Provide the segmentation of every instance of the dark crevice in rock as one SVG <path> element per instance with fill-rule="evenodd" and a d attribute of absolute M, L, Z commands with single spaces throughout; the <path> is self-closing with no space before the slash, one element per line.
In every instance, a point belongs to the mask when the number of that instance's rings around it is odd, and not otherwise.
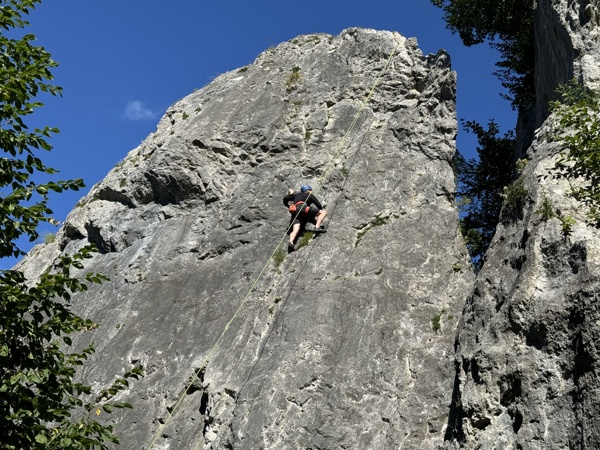
<path fill-rule="evenodd" d="M 513 420 L 513 429 L 515 433 L 518 433 L 523 423 L 523 416 L 521 412 L 517 409 L 513 412 L 509 412 L 509 414 Z"/>
<path fill-rule="evenodd" d="M 299 387 L 299 389 L 300 391 L 310 387 L 314 386 L 317 381 L 318 381 L 318 377 L 312 377 L 310 380 L 303 385 Z"/>
<path fill-rule="evenodd" d="M 484 418 L 478 418 L 472 421 L 472 423 L 473 427 L 479 429 L 479 430 L 483 430 L 488 427 L 491 423 L 491 419 L 487 417 L 482 417 Z"/>
<path fill-rule="evenodd" d="M 481 384 L 481 379 L 479 375 L 479 369 L 477 361 L 474 357 L 470 359 L 463 359 L 462 368 L 463 371 L 466 376 L 470 376 L 473 381 L 477 384 Z"/>
<path fill-rule="evenodd" d="M 96 194 L 97 199 L 112 202 L 116 202 L 120 203 L 129 208 L 135 208 L 136 206 L 132 199 L 125 194 L 121 192 L 115 190 L 110 187 L 106 186 L 99 190 Z"/>
<path fill-rule="evenodd" d="M 523 232 L 522 239 L 521 237 L 520 243 L 520 247 L 521 249 L 525 249 L 526 247 L 526 245 L 530 236 L 529 232 L 526 228 Z"/>
<path fill-rule="evenodd" d="M 210 397 L 208 391 L 204 385 L 205 368 L 196 369 L 191 382 L 186 391 L 187 396 L 201 391 L 200 403 L 197 411 L 204 417 L 204 421 L 202 433 L 205 438 L 210 427 L 214 420 L 210 413 L 211 412 L 209 403 Z"/>
<path fill-rule="evenodd" d="M 107 241 L 102 237 L 100 229 L 96 227 L 89 223 L 85 225 L 89 242 L 95 244 L 101 254 L 116 252 L 116 248 L 111 241 Z"/>
<path fill-rule="evenodd" d="M 579 5 L 579 19 L 581 27 L 585 27 L 591 20 L 594 25 L 594 10 L 593 3 L 588 0 L 586 1 L 581 1 Z"/>
<path fill-rule="evenodd" d="M 445 441 L 457 440 L 459 442 L 464 441 L 464 434 L 462 425 L 465 414 L 462 404 L 459 375 L 459 369 L 457 366 L 450 406 L 448 416 L 448 421 L 444 438 Z"/>
<path fill-rule="evenodd" d="M 207 413 L 208 403 L 209 396 L 207 392 L 203 392 L 201 398 L 199 410 L 200 414 L 204 415 Z"/>
<path fill-rule="evenodd" d="M 61 251 L 65 249 L 69 242 L 74 241 L 85 239 L 86 237 L 78 228 L 68 223 L 64 223 L 63 229 L 64 237 L 60 240 L 59 244 L 59 248 Z"/>
<path fill-rule="evenodd" d="M 532 346 L 540 350 L 547 346 L 548 343 L 547 338 L 548 330 L 545 323 L 539 322 L 533 322 L 530 326 L 525 336 L 527 345 Z"/>
<path fill-rule="evenodd" d="M 196 370 L 191 383 L 188 388 L 186 392 L 187 395 L 190 395 L 198 391 L 202 391 L 203 389 L 204 376 L 206 368 L 202 368 Z"/>
<path fill-rule="evenodd" d="M 192 145 L 201 149 L 207 149 L 208 147 L 202 141 L 198 139 L 194 139 L 192 142 Z"/>
<path fill-rule="evenodd" d="M 517 271 L 520 271 L 523 266 L 523 265 L 527 259 L 525 254 L 521 254 L 520 256 L 514 257 L 510 259 L 510 264 L 511 268 Z"/>
<path fill-rule="evenodd" d="M 219 154 L 223 156 L 228 157 L 230 156 L 230 152 L 226 147 L 212 146 L 208 149 L 215 153 Z"/>
<path fill-rule="evenodd" d="M 584 338 L 583 333 L 580 331 L 575 334 L 573 345 L 574 349 L 574 366 L 573 377 L 576 384 L 579 384 L 580 379 L 583 378 L 586 373 L 592 371 L 594 359 L 584 344 Z M 575 314 L 579 317 L 571 317 L 577 322 L 582 323 L 584 320 L 580 314 Z"/>
<path fill-rule="evenodd" d="M 573 402 L 576 422 L 578 429 L 573 438 L 577 446 L 572 448 L 597 448 L 600 441 L 598 437 L 598 422 L 600 415 L 600 407 L 596 396 L 598 372 L 597 366 L 598 356 L 595 347 L 597 336 L 597 295 L 592 291 L 585 291 L 581 290 L 570 297 L 570 302 L 573 306 L 569 318 L 569 328 L 571 332 L 571 346 L 573 354 L 571 375 L 573 380 L 574 388 L 571 393 Z"/>
<path fill-rule="evenodd" d="M 577 274 L 585 266 L 587 258 L 587 250 L 584 242 L 575 242 L 569 250 L 569 253 L 567 261 L 570 267 L 573 274 Z"/>
<path fill-rule="evenodd" d="M 233 399 L 236 400 L 238 395 L 238 392 L 232 389 L 226 388 L 225 387 L 224 392 Z"/>
<path fill-rule="evenodd" d="M 236 223 L 234 224 L 232 224 L 224 226 L 224 228 L 226 231 L 230 231 L 241 228 L 244 225 Z"/>
<path fill-rule="evenodd" d="M 501 405 L 505 406 L 509 406 L 514 404 L 515 400 L 522 395 L 522 385 L 520 377 L 516 374 L 508 374 L 501 377 L 500 382 L 500 401 Z"/>
<path fill-rule="evenodd" d="M 473 380 L 476 384 L 481 384 L 482 381 L 479 374 L 479 367 L 476 359 L 472 358 L 470 362 L 470 368 L 471 376 Z"/>
<path fill-rule="evenodd" d="M 85 238 L 85 237 L 80 231 L 80 230 L 69 223 L 65 223 L 63 230 L 64 230 L 65 236 L 72 240 L 79 240 Z"/>

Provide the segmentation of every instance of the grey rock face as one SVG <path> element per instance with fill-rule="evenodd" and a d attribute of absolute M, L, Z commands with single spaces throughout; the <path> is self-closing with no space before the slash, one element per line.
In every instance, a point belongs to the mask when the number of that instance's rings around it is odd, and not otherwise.
<path fill-rule="evenodd" d="M 580 80 L 586 85 L 595 89 L 600 88 L 600 53 L 598 49 L 600 14 L 597 2 L 586 0 L 571 1 L 563 0 L 537 0 L 535 10 L 536 76 L 536 90 L 537 114 L 536 127 L 541 126 L 548 114 L 548 102 L 556 98 L 555 90 L 558 85 L 566 82 L 573 78 Z"/>
<path fill-rule="evenodd" d="M 487 260 L 476 281 L 473 295 L 467 303 L 459 329 L 457 341 L 457 391 L 453 402 L 457 407 L 453 419 L 454 437 L 462 449 L 549 449 L 596 448 L 600 447 L 597 358 L 596 341 L 600 332 L 598 325 L 598 272 L 600 261 L 597 230 L 586 225 L 585 210 L 565 193 L 569 190 L 568 182 L 549 179 L 540 182 L 556 161 L 558 147 L 546 141 L 548 128 L 542 128 L 528 154 L 531 158 L 523 175 L 527 193 L 522 218 L 504 219 L 488 252 Z M 576 220 L 571 233 L 565 233 L 560 219 L 556 216 L 545 221 L 541 213 L 543 202 L 549 202 L 564 217 L 570 216 Z"/>
<path fill-rule="evenodd" d="M 504 206 L 502 220 L 464 312 L 457 336 L 457 373 L 447 448 L 486 449 L 600 449 L 599 353 L 596 345 L 600 336 L 598 304 L 600 259 L 599 230 L 586 224 L 586 208 L 566 194 L 572 189 L 566 181 L 548 177 L 562 149 L 549 138 L 557 121 L 551 115 L 537 131 L 534 142 L 527 152 L 528 163 L 523 173 L 524 207 L 515 214 L 510 214 L 508 205 Z M 538 110 L 542 110 L 557 85 L 575 75 L 590 87 L 598 88 L 598 46 L 594 44 L 598 31 L 596 5 L 589 2 L 539 1 L 537 5 L 538 67 Z M 550 204 L 554 212 L 561 216 L 545 219 L 542 213 L 544 205 Z M 576 221 L 570 231 L 562 223 L 568 216 Z"/>
<path fill-rule="evenodd" d="M 34 277 L 62 251 L 72 251 L 91 240 L 102 250 L 86 269 L 104 273 L 112 280 L 77 298 L 81 314 L 102 323 L 100 330 L 84 337 L 96 341 L 97 352 L 84 378 L 100 386 L 134 364 L 142 364 L 148 373 L 122 396 L 136 408 L 114 417 L 125 448 L 185 449 L 288 449 L 292 448 L 353 449 L 432 449 L 442 444 L 452 390 L 454 338 L 458 319 L 473 280 L 453 201 L 454 181 L 451 165 L 457 128 L 455 113 L 455 77 L 446 54 L 423 56 L 416 43 L 395 33 L 350 29 L 335 37 L 324 35 L 302 36 L 262 53 L 253 64 L 225 74 L 171 107 L 154 132 L 101 181 L 69 216 L 54 244 L 38 246 L 21 268 Z M 328 209 L 328 232 L 291 255 L 283 253 L 289 216 L 281 201 L 287 189 L 308 182 Z M 379 76 L 381 80 L 365 108 L 362 103 Z"/>

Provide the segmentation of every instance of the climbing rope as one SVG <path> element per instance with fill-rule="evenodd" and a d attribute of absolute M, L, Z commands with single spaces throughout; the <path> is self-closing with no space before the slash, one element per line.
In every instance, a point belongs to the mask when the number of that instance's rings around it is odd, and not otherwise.
<path fill-rule="evenodd" d="M 167 418 L 156 431 L 150 444 L 147 450 L 151 450 L 159 436 L 176 414 L 184 398 L 186 393 L 197 380 L 199 375 L 208 364 L 213 353 L 223 339 L 226 333 L 249 298 L 262 276 L 284 241 L 294 222 L 302 212 L 301 207 L 299 210 L 279 241 L 259 273 L 231 318 L 225 326 L 222 332 L 204 359 L 198 370 L 194 371 L 192 378 L 181 394 L 178 400 Z M 354 129 L 364 109 L 370 100 L 372 95 L 379 83 L 382 77 L 387 71 L 392 59 L 400 45 L 399 40 L 388 58 L 381 72 L 377 77 L 367 95 L 364 99 L 351 124 L 327 162 L 321 176 L 317 180 L 317 186 L 322 185 L 325 180 L 329 177 L 335 166 L 335 160 L 339 155 L 345 146 L 348 138 Z M 307 200 L 313 194 L 309 193 Z"/>

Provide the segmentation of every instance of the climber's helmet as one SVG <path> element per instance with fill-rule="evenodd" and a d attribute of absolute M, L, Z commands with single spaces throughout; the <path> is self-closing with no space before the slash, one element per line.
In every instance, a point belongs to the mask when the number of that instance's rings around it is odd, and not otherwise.
<path fill-rule="evenodd" d="M 300 189 L 302 193 L 304 193 L 308 191 L 312 191 L 312 187 L 308 185 L 302 185 Z"/>

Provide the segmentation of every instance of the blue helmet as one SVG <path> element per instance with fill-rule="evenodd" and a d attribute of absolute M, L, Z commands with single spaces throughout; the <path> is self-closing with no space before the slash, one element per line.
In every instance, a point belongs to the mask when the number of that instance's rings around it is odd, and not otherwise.
<path fill-rule="evenodd" d="M 302 185 L 300 189 L 302 193 L 304 193 L 310 190 L 312 190 L 312 187 L 308 185 Z"/>

